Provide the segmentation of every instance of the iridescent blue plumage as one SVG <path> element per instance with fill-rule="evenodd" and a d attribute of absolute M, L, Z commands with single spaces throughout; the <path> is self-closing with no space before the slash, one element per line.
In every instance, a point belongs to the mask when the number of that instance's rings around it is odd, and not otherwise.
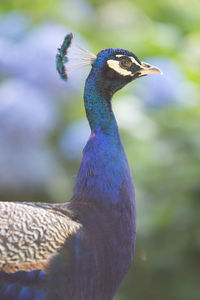
<path fill-rule="evenodd" d="M 38 270 L 39 271 L 32 271 L 28 272 L 20 271 L 11 274 L 7 273 L 0 272 L 0 283 L 1 281 L 0 290 L 0 299 L 3 300 L 41 300 L 45 299 L 45 293 L 43 288 L 42 287 L 45 281 L 45 276 L 43 272 Z"/>
<path fill-rule="evenodd" d="M 72 198 L 67 204 L 1 203 L 0 230 L 0 255 L 0 288 L 1 300 L 87 300 L 112 300 L 133 259 L 136 233 L 136 219 L 133 181 L 112 108 L 111 101 L 113 94 L 131 81 L 141 76 L 153 73 L 160 73 L 158 69 L 142 62 L 131 52 L 123 49 L 107 49 L 102 51 L 96 56 L 90 58 L 92 68 L 85 85 L 84 100 L 87 117 L 91 128 L 91 135 L 84 149 L 82 161 L 77 177 Z M 58 71 L 62 79 L 66 79 L 67 75 L 64 65 L 66 60 L 65 56 L 72 39 L 72 35 L 67 35 L 56 58 Z M 4 216 L 8 210 L 8 217 Z M 5 233 L 9 231 L 10 237 Z"/>

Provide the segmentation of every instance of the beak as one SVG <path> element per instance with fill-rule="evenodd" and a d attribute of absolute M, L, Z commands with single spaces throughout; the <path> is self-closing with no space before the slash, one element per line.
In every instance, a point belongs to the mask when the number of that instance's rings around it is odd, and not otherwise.
<path fill-rule="evenodd" d="M 160 69 L 147 63 L 143 62 L 141 63 L 141 67 L 138 72 L 142 75 L 157 74 L 161 74 L 162 76 L 163 72 Z"/>

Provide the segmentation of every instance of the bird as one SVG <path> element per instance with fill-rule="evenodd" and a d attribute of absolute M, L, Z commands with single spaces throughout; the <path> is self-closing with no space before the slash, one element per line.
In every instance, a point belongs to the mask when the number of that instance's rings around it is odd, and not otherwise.
<path fill-rule="evenodd" d="M 90 126 L 91 134 L 84 148 L 81 164 L 76 179 L 72 197 L 69 201 L 61 203 L 0 202 L 0 300 L 112 300 L 116 293 L 133 260 L 136 240 L 136 215 L 135 194 L 132 176 L 112 107 L 112 101 L 113 95 L 127 84 L 140 77 L 155 73 L 161 74 L 160 69 L 141 61 L 133 52 L 119 48 L 108 48 L 101 51 L 96 55 L 80 47 L 82 55 L 80 59 L 80 65 L 90 65 L 91 69 L 85 83 L 84 94 L 84 102 L 86 114 Z M 56 56 L 56 64 L 58 72 L 63 80 L 67 81 L 69 74 L 67 67 L 68 59 L 68 52 L 73 40 L 73 34 L 67 34 Z"/>

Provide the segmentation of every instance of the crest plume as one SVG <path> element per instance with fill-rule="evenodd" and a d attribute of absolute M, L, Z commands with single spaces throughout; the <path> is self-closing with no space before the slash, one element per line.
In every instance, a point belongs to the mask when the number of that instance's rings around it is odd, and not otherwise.
<path fill-rule="evenodd" d="M 68 78 L 69 73 L 73 71 L 92 64 L 96 57 L 96 55 L 74 43 L 72 48 L 72 44 L 73 34 L 71 33 L 67 35 L 66 36 L 60 48 L 58 48 L 58 53 L 56 56 L 56 66 L 57 70 L 60 75 L 61 78 L 66 81 Z M 67 64 L 67 66 L 64 65 Z"/>

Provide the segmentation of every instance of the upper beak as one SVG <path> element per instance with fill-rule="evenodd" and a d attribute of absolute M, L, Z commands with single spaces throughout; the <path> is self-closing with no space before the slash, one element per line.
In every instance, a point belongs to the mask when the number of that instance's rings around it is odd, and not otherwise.
<path fill-rule="evenodd" d="M 163 73 L 160 69 L 147 63 L 143 62 L 141 63 L 141 67 L 138 72 L 142 75 L 155 74 L 160 74 L 162 75 Z"/>

